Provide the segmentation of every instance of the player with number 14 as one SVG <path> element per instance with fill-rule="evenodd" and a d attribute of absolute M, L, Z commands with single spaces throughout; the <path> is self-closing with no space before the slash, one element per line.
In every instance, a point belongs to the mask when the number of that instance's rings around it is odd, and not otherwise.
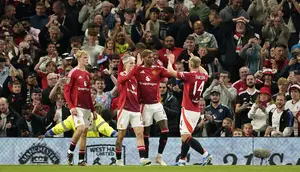
<path fill-rule="evenodd" d="M 167 56 L 169 60 L 168 65 L 168 72 L 171 76 L 176 77 L 184 81 L 184 85 L 182 106 L 182 110 L 180 120 L 180 131 L 182 143 L 180 159 L 175 165 L 178 166 L 184 166 L 187 162 L 185 160 L 190 146 L 191 147 L 203 156 L 203 160 L 201 165 L 204 166 L 209 163 L 212 159 L 212 157 L 206 150 L 202 148 L 201 144 L 195 139 L 191 136 L 196 126 L 201 114 L 200 113 L 200 106 L 199 102 L 205 83 L 208 79 L 208 75 L 206 70 L 200 66 L 201 62 L 200 58 L 190 54 L 191 58 L 190 57 L 189 64 L 190 72 L 176 72 L 172 66 L 174 62 L 174 55 L 169 51 L 167 51 Z"/>

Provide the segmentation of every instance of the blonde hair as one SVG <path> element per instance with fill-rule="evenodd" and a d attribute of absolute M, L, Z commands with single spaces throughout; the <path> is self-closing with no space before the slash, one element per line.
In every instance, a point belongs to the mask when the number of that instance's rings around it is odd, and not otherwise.
<path fill-rule="evenodd" d="M 251 128 L 252 130 L 253 128 L 253 127 L 251 123 L 245 123 L 242 128 L 242 129 L 246 128 L 244 127 L 247 126 Z"/>
<path fill-rule="evenodd" d="M 200 67 L 201 61 L 201 59 L 199 57 L 195 56 L 194 56 L 190 58 L 190 63 L 191 67 L 195 69 Z"/>
<path fill-rule="evenodd" d="M 80 50 L 78 51 L 77 51 L 76 55 L 77 59 L 78 59 L 85 55 L 89 56 L 88 52 L 84 50 Z"/>
<path fill-rule="evenodd" d="M 240 128 L 236 128 L 231 132 L 233 133 L 237 132 L 241 132 L 242 134 L 242 130 Z"/>
<path fill-rule="evenodd" d="M 280 78 L 279 79 L 277 83 L 279 85 L 288 85 L 288 80 L 286 78 L 282 77 Z"/>

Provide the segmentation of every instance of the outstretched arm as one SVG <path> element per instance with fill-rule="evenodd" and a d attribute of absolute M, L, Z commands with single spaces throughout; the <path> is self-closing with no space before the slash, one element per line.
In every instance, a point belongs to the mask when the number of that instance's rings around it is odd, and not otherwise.
<path fill-rule="evenodd" d="M 174 70 L 173 65 L 175 58 L 175 56 L 171 51 L 167 50 L 166 53 L 168 60 L 168 64 L 167 68 L 169 75 L 173 77 L 177 77 L 177 71 Z"/>

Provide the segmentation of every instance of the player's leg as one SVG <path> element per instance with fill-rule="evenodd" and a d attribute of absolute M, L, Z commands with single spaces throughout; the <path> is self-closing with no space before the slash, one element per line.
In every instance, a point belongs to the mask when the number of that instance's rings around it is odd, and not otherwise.
<path fill-rule="evenodd" d="M 129 124 L 130 118 L 130 112 L 126 110 L 122 109 L 117 111 L 117 121 L 118 137 L 116 141 L 116 159 L 117 157 L 116 165 L 120 166 L 124 166 L 124 164 L 121 157 L 122 157 L 122 144 L 124 137 L 125 137 L 127 128 Z"/>
<path fill-rule="evenodd" d="M 141 112 L 143 119 L 142 118 L 144 125 L 144 132 L 143 137 L 144 135 L 145 152 L 145 158 L 149 158 L 149 140 L 150 136 L 151 126 L 153 123 L 153 111 L 150 107 L 150 105 L 142 104 L 141 107 Z"/>
<path fill-rule="evenodd" d="M 67 160 L 69 165 L 73 165 L 74 163 L 74 152 L 76 145 L 78 142 L 80 138 L 84 128 L 84 124 L 83 113 L 78 108 L 77 110 L 78 114 L 75 116 L 73 116 L 74 125 L 76 129 L 76 130 L 72 137 L 72 141 L 71 141 L 67 156 Z"/>
<path fill-rule="evenodd" d="M 141 113 L 137 112 L 132 112 L 131 114 L 130 123 L 133 129 L 136 136 L 137 141 L 137 145 L 139 153 L 140 159 L 140 164 L 143 166 L 152 164 L 151 163 L 151 161 L 147 158 L 146 157 L 146 153 L 144 140 L 143 131 L 144 131 L 143 122 L 141 115 Z"/>
<path fill-rule="evenodd" d="M 149 142 L 150 134 L 151 126 L 146 127 L 146 125 L 144 128 L 143 135 L 145 147 L 145 158 L 149 158 Z"/>
<path fill-rule="evenodd" d="M 168 121 L 166 120 L 160 120 L 162 121 L 158 121 L 157 123 L 159 126 L 161 131 L 160 136 L 159 142 L 158 153 L 156 157 L 156 162 L 161 165 L 166 166 L 167 164 L 163 161 L 162 154 L 166 145 L 168 138 L 168 131 L 169 133 L 168 125 Z"/>
<path fill-rule="evenodd" d="M 207 152 L 197 140 L 192 137 L 192 134 L 196 126 L 199 119 L 200 115 L 198 112 L 194 112 L 186 110 L 183 107 L 180 119 L 180 128 L 181 138 L 183 145 L 182 144 L 181 161 L 180 159 L 179 164 L 180 166 L 180 162 L 184 162 L 189 148 L 188 146 L 192 147 L 192 148 L 203 156 L 203 160 L 202 165 L 206 165 L 208 163 L 212 160 L 212 156 Z"/>
<path fill-rule="evenodd" d="M 116 160 L 117 158 L 116 165 L 119 166 L 124 166 L 124 164 L 122 160 L 122 143 L 124 138 L 126 134 L 126 130 L 124 129 L 120 130 L 119 128 L 118 131 L 118 136 L 116 142 Z"/>
<path fill-rule="evenodd" d="M 169 133 L 167 117 L 165 112 L 161 103 L 156 103 L 158 104 L 153 105 L 154 113 L 153 117 L 156 122 L 157 120 L 157 124 L 159 125 L 161 131 L 160 134 L 159 144 L 157 157 L 156 158 L 156 162 L 161 165 L 166 166 L 167 164 L 163 161 L 162 154 L 166 145 L 168 137 L 168 133 Z"/>
<path fill-rule="evenodd" d="M 88 164 L 84 160 L 86 148 L 86 143 L 88 128 L 86 125 L 83 125 L 79 127 L 82 127 L 82 131 L 83 130 L 80 137 L 79 150 L 79 158 L 78 165 L 83 166 L 87 166 Z"/>
<path fill-rule="evenodd" d="M 79 158 L 78 165 L 83 166 L 88 166 L 87 162 L 84 160 L 86 148 L 86 144 L 87 134 L 89 126 L 91 126 L 92 122 L 92 118 L 91 111 L 87 109 L 78 108 L 80 112 L 81 110 L 83 114 L 84 125 L 81 125 L 80 128 L 82 127 L 82 132 L 80 137 L 79 152 Z"/>

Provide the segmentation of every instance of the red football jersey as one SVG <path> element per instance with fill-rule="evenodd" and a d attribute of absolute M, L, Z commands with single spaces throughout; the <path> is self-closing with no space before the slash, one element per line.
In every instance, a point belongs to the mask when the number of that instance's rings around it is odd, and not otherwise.
<path fill-rule="evenodd" d="M 92 113 L 93 112 L 95 111 L 94 106 L 92 101 L 90 89 L 91 85 L 90 81 L 91 77 L 90 73 L 86 71 L 81 70 L 76 67 L 69 72 L 68 76 L 67 83 L 64 89 L 64 95 L 70 109 L 75 108 L 73 107 L 78 107 L 86 109 L 91 109 Z"/>
<path fill-rule="evenodd" d="M 182 103 L 182 107 L 183 107 L 187 110 L 198 112 L 200 112 L 199 100 L 200 100 L 202 92 L 204 88 L 205 83 L 208 79 L 208 77 L 207 75 L 200 72 L 181 72 L 177 73 L 177 75 L 178 78 L 183 80 L 184 82 L 183 98 Z"/>
<path fill-rule="evenodd" d="M 137 67 L 136 67 L 129 73 L 124 72 L 126 71 L 121 72 L 118 76 L 118 82 L 119 96 L 118 109 L 124 109 L 133 112 L 140 112 L 140 107 L 139 105 L 137 92 L 138 86 L 137 80 L 133 74 L 135 73 Z"/>
<path fill-rule="evenodd" d="M 147 68 L 143 66 L 139 66 L 137 71 L 136 74 L 136 78 L 138 82 L 139 86 L 139 96 L 142 104 L 154 104 L 160 102 L 160 93 L 159 88 L 161 79 L 165 77 L 169 77 L 169 75 L 166 69 L 162 67 L 156 66 L 152 66 L 151 68 Z"/>

